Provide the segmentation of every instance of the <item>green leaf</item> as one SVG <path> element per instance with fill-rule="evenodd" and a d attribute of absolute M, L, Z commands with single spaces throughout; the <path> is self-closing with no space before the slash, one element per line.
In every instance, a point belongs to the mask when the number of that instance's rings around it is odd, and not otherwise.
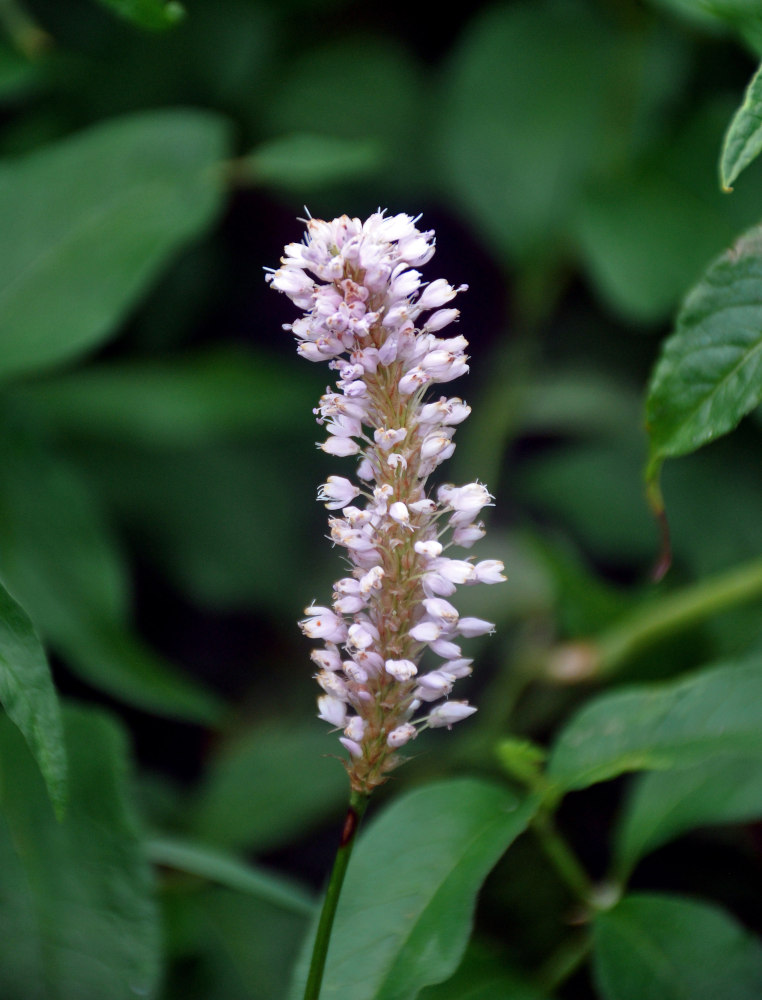
<path fill-rule="evenodd" d="M 172 837 L 154 837 L 145 844 L 148 859 L 155 864 L 168 867 L 204 878 L 238 891 L 251 894 L 264 901 L 300 915 L 312 916 L 315 909 L 314 900 L 301 888 L 294 883 L 260 868 L 254 867 L 227 853 L 207 846 Z"/>
<path fill-rule="evenodd" d="M 399 164 L 399 168 L 388 171 L 383 183 L 408 190 L 412 179 L 426 174 L 426 158 L 421 156 L 421 146 L 417 145 L 417 156 L 410 156 L 411 141 L 417 141 L 425 126 L 423 100 L 426 90 L 422 68 L 397 40 L 376 35 L 346 35 L 325 45 L 301 47 L 301 53 L 290 60 L 289 67 L 263 108 L 269 134 L 280 137 L 294 134 L 314 136 L 316 130 L 336 140 L 352 140 L 354 149 L 373 149 L 389 163 Z"/>
<path fill-rule="evenodd" d="M 121 17 L 140 27 L 152 30 L 162 30 L 173 26 L 181 22 L 186 14 L 184 6 L 176 0 L 98 0 L 101 4 L 111 9 Z"/>
<path fill-rule="evenodd" d="M 285 719 L 256 726 L 241 739 L 223 746 L 209 769 L 190 814 L 193 834 L 205 842 L 228 848 L 264 849 L 281 846 L 337 812 L 348 797 L 347 777 L 335 756 L 339 752 L 335 736 L 327 733 L 314 719 L 295 722 Z"/>
<path fill-rule="evenodd" d="M 419 1000 L 499 1000 L 544 1000 L 545 994 L 525 981 L 518 973 L 478 946 L 471 946 L 455 975 L 445 982 L 432 987 L 425 988 L 419 995 Z"/>
<path fill-rule="evenodd" d="M 606 28 L 580 3 L 535 2 L 492 6 L 479 13 L 463 36 L 448 71 L 444 110 L 441 116 L 441 162 L 452 191 L 465 210 L 472 215 L 501 254 L 514 256 L 536 251 L 538 244 L 556 250 L 554 239 L 563 230 L 583 182 L 613 130 L 605 112 L 610 86 L 609 71 L 616 62 Z"/>
<path fill-rule="evenodd" d="M 221 709 L 214 696 L 172 668 L 130 633 L 126 573 L 120 552 L 95 497 L 73 468 L 48 456 L 31 443 L 2 438 L 3 463 L 0 467 L 0 495 L 3 499 L 3 516 L 0 520 L 0 571 L 7 585 L 20 600 L 47 643 L 61 653 L 72 669 L 96 686 L 146 709 L 203 722 L 213 722 Z"/>
<path fill-rule="evenodd" d="M 756 659 L 749 662 L 706 669 L 685 679 L 604 694 L 585 705 L 563 728 L 553 745 L 548 766 L 548 777 L 561 791 L 580 789 L 628 771 L 678 768 L 710 760 L 718 753 L 754 754 L 759 749 L 759 734 L 762 729 L 762 662 Z"/>
<path fill-rule="evenodd" d="M 156 278 L 173 254 L 207 227 L 220 206 L 221 174 L 217 167 L 225 152 L 226 123 L 207 112 L 150 111 L 97 126 L 18 160 L 0 164 L 0 375 L 5 377 L 43 369 L 81 355 L 111 335 L 125 315 Z"/>
<path fill-rule="evenodd" d="M 251 153 L 236 161 L 234 167 L 236 179 L 244 183 L 272 186 L 278 188 L 313 189 L 366 176 L 378 170 L 383 161 L 382 147 L 372 139 L 351 139 L 308 133 L 297 133 L 270 140 L 260 145 Z"/>
<path fill-rule="evenodd" d="M 23 609 L 0 584 L 0 700 L 9 717 L 18 727 L 24 736 L 45 780 L 51 800 L 59 815 L 63 813 L 67 795 L 67 766 L 59 704 L 44 650 L 29 618 Z"/>
<path fill-rule="evenodd" d="M 291 362 L 260 352 L 249 354 L 229 349 L 214 349 L 185 356 L 175 355 L 172 360 L 144 359 L 90 366 L 85 369 L 10 386 L 7 395 L 15 407 L 23 408 L 24 417 L 43 427 L 46 433 L 70 442 L 72 436 L 88 445 L 101 440 L 112 450 L 118 445 L 136 445 L 153 450 L 218 442 L 221 438 L 270 437 L 277 426 L 279 435 L 303 432 L 316 397 L 315 381 Z"/>
<path fill-rule="evenodd" d="M 102 714 L 82 709 L 68 709 L 64 717 L 67 749 L 70 763 L 70 797 L 64 821 L 56 821 L 34 762 L 15 728 L 0 719 L 0 775 L 2 783 L 0 806 L 0 993 L 8 1000 L 81 1000 L 86 996 L 104 1000 L 134 1000 L 135 996 L 154 997 L 159 977 L 159 933 L 151 873 L 141 845 L 125 779 L 126 751 L 121 730 Z"/>
<path fill-rule="evenodd" d="M 756 157 L 762 149 L 762 66 L 753 76 L 744 95 L 743 102 L 734 115 L 724 139 L 720 163 L 720 176 L 722 187 L 727 191 L 732 191 L 732 184 L 739 175 Z"/>
<path fill-rule="evenodd" d="M 475 779 L 462 779 L 434 784 L 408 794 L 394 802 L 361 837 L 351 862 L 338 908 L 325 973 L 323 991 L 334 1000 L 349 1000 L 360 995 L 367 1000 L 413 1000 L 423 987 L 446 980 L 457 967 L 467 943 L 477 893 L 488 872 L 530 821 L 536 805 L 529 800 L 522 801 L 496 785 Z M 308 956 L 307 952 L 298 966 L 290 997 L 300 997 Z"/>
<path fill-rule="evenodd" d="M 665 344 L 650 383 L 646 404 L 646 415 L 650 441 L 650 456 L 646 474 L 652 489 L 656 487 L 661 466 L 665 458 L 689 453 L 733 429 L 745 415 L 762 400 L 762 226 L 757 226 L 748 232 L 714 262 L 687 297 L 678 317 L 675 331 Z"/>
<path fill-rule="evenodd" d="M 575 232 L 585 265 L 601 297 L 623 317 L 643 324 L 663 320 L 673 313 L 689 288 L 713 258 L 733 242 L 737 235 L 759 220 L 759 203 L 755 189 L 740 187 L 732 200 L 717 190 L 717 150 L 732 109 L 723 102 L 713 101 L 699 108 L 677 132 L 673 124 L 664 139 L 639 161 L 631 158 L 625 167 L 589 186 L 575 205 Z"/>
<path fill-rule="evenodd" d="M 305 506 L 315 495 L 315 486 L 330 468 L 316 457 L 314 428 L 308 407 L 300 416 L 309 435 L 301 440 L 298 460 L 271 428 L 256 441 L 212 441 L 195 447 L 143 450 L 128 447 L 89 447 L 79 456 L 125 527 L 142 539 L 151 559 L 197 603 L 226 610 L 249 609 L 253 603 L 292 620 L 304 606 L 305 598 L 331 584 L 329 560 L 314 558 L 326 523 L 317 510 L 305 519 Z"/>
<path fill-rule="evenodd" d="M 627 874 L 641 857 L 691 829 L 702 825 L 750 821 L 762 817 L 762 747 L 755 754 L 741 756 L 722 754 L 689 768 L 651 773 L 639 776 L 628 798 L 616 837 L 617 871 Z"/>
<path fill-rule="evenodd" d="M 596 914 L 594 925 L 594 964 L 595 978 L 603 1000 L 641 1000 L 652 997 L 662 1000 L 715 1000 L 720 997 L 736 1000 L 757 1000 L 762 993 L 762 944 L 721 910 L 713 906 L 678 897 L 645 895 L 628 895 L 613 910 Z"/>

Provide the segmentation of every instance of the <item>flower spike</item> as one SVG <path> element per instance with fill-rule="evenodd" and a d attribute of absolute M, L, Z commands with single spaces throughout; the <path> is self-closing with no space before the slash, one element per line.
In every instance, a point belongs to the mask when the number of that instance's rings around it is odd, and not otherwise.
<path fill-rule="evenodd" d="M 451 381 L 468 371 L 465 338 L 435 336 L 459 317 L 458 310 L 448 305 L 466 286 L 454 287 L 441 278 L 425 284 L 418 270 L 434 256 L 434 233 L 418 230 L 415 218 L 378 212 L 363 221 L 345 216 L 330 221 L 308 218 L 304 242 L 287 245 L 280 267 L 265 278 L 305 313 L 288 326 L 298 342 L 297 352 L 309 361 L 324 361 L 338 376 L 335 389 L 327 388 L 314 414 L 328 436 L 317 447 L 338 458 L 357 456 L 357 484 L 342 476 L 329 476 L 317 493 L 329 512 L 330 540 L 344 549 L 352 574 L 336 581 L 331 608 L 311 605 L 299 625 L 308 638 L 323 640 L 325 647 L 312 652 L 323 694 L 318 699 L 320 717 L 342 733 L 339 739 L 350 755 L 345 764 L 354 791 L 367 795 L 404 759 L 397 752 L 425 728 L 449 727 L 477 711 L 465 701 L 447 701 L 456 680 L 471 673 L 471 661 L 462 657 L 460 639 L 491 632 L 492 624 L 477 618 L 461 618 L 449 599 L 460 585 L 503 582 L 503 564 L 497 560 L 454 559 L 443 554 L 452 544 L 467 548 L 485 534 L 478 515 L 494 499 L 483 484 L 441 485 L 434 499 L 425 492 L 428 476 L 455 451 L 454 431 L 471 409 L 458 397 L 423 400 L 429 386 Z M 424 653 L 444 661 L 426 672 L 419 669 Z"/>

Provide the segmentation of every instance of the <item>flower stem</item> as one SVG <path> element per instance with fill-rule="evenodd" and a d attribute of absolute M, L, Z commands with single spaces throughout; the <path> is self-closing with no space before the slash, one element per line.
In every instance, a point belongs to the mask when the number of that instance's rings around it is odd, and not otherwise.
<path fill-rule="evenodd" d="M 628 660 L 652 643 L 663 637 L 686 629 L 726 609 L 759 597 L 762 592 L 762 559 L 757 559 L 660 598 L 634 613 L 598 638 L 597 643 L 600 658 L 598 676 L 614 674 Z"/>
<path fill-rule="evenodd" d="M 355 843 L 358 829 L 368 802 L 368 796 L 358 792 L 352 791 L 344 827 L 327 888 L 315 938 L 309 972 L 303 1000 L 318 1000 L 327 956 L 334 919 L 346 871 Z"/>

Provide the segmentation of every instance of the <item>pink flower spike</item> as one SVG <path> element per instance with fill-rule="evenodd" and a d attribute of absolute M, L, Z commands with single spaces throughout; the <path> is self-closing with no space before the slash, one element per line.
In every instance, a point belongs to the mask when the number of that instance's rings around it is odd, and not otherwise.
<path fill-rule="evenodd" d="M 304 242 L 287 245 L 279 268 L 265 276 L 273 288 L 289 297 L 303 313 L 287 326 L 302 358 L 325 364 L 334 377 L 313 412 L 326 437 L 317 447 L 335 458 L 357 457 L 354 475 L 326 477 L 317 494 L 328 510 L 330 538 L 349 567 L 334 585 L 331 607 L 311 605 L 299 625 L 306 636 L 323 644 L 310 655 L 317 668 L 319 717 L 341 733 L 340 741 L 350 755 L 344 762 L 353 790 L 367 796 L 404 759 L 397 751 L 415 737 L 422 726 L 445 729 L 476 711 L 464 701 L 445 701 L 457 681 L 470 675 L 472 661 L 463 657 L 457 637 L 485 634 L 493 625 L 478 618 L 461 618 L 451 599 L 460 585 L 503 581 L 503 563 L 489 558 L 479 562 L 443 556 L 453 545 L 470 546 L 485 534 L 477 515 L 493 498 L 481 483 L 441 486 L 433 500 L 427 478 L 454 453 L 456 428 L 471 412 L 460 397 L 425 399 L 428 385 L 448 382 L 468 371 L 467 342 L 464 336 L 439 337 L 438 332 L 460 317 L 450 302 L 466 288 L 418 272 L 434 255 L 434 232 L 418 230 L 418 220 L 404 214 L 389 216 L 379 210 L 364 221 L 344 215 L 330 221 L 308 218 Z M 428 649 L 445 662 L 419 675 L 421 659 Z"/>

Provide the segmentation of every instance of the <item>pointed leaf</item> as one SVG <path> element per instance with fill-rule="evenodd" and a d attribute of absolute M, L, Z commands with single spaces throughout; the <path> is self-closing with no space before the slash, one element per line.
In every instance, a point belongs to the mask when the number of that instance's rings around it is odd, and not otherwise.
<path fill-rule="evenodd" d="M 220 205 L 221 177 L 216 168 L 225 151 L 225 122 L 211 114 L 193 111 L 153 111 L 101 124 L 20 159 L 0 164 L 0 374 L 5 377 L 44 368 L 80 355 L 112 334 L 125 314 L 152 283 L 174 253 L 208 225 Z"/>
<path fill-rule="evenodd" d="M 758 659 L 742 664 L 716 667 L 667 684 L 651 685 L 605 694 L 586 704 L 561 731 L 552 749 L 547 774 L 561 791 L 580 789 L 628 771 L 641 770 L 660 770 L 708 761 L 718 753 L 754 754 L 757 750 L 762 729 L 762 663 Z"/>
<path fill-rule="evenodd" d="M 762 150 L 762 65 L 755 73 L 746 90 L 743 101 L 732 120 L 724 140 L 720 165 L 721 184 L 726 191 L 731 191 L 733 182 Z"/>
<path fill-rule="evenodd" d="M 324 994 L 336 1000 L 412 1000 L 424 986 L 444 981 L 456 969 L 469 937 L 476 896 L 489 871 L 529 822 L 536 806 L 530 800 L 521 800 L 495 784 L 463 778 L 432 785 L 400 798 L 362 835 L 349 867 L 336 917 L 323 985 Z M 290 996 L 300 997 L 307 966 L 303 955 Z"/>
<path fill-rule="evenodd" d="M 711 824 L 749 821 L 762 817 L 762 747 L 752 756 L 721 755 L 690 768 L 645 774 L 639 777 L 630 795 L 616 837 L 617 868 L 620 873 L 628 874 L 639 858 L 694 827 Z"/>
<path fill-rule="evenodd" d="M 745 415 L 762 400 L 762 227 L 758 226 L 748 232 L 714 262 L 687 297 L 679 314 L 675 332 L 666 342 L 652 377 L 646 404 L 646 415 L 650 441 L 650 456 L 647 474 L 650 483 L 656 483 L 661 465 L 665 458 L 689 453 L 733 429 Z"/>
<path fill-rule="evenodd" d="M 233 849 L 264 849 L 282 845 L 339 811 L 347 796 L 347 781 L 345 771 L 332 756 L 336 751 L 336 738 L 309 720 L 295 722 L 286 718 L 277 723 L 259 724 L 242 738 L 222 746 L 207 773 L 190 814 L 193 833 L 207 843 Z"/>
<path fill-rule="evenodd" d="M 75 469 L 37 449 L 30 443 L 7 438 L 2 439 L 3 462 L 0 468 L 0 486 L 4 507 L 0 525 L 0 571 L 7 585 L 20 600 L 47 643 L 63 655 L 70 666 L 92 684 L 141 707 L 196 721 L 211 722 L 219 715 L 220 706 L 211 694 L 165 662 L 130 633 L 126 572 L 120 552 L 96 498 Z"/>
<path fill-rule="evenodd" d="M 0 584 L 0 701 L 11 720 L 16 724 L 24 736 L 45 780 L 51 800 L 58 813 L 62 813 L 66 798 L 66 758 L 59 704 L 44 650 L 29 618 L 23 609 Z"/>
<path fill-rule="evenodd" d="M 3 997 L 42 1000 L 82 1000 L 85 996 L 106 1000 L 129 1000 L 156 995 L 159 969 L 159 931 L 150 869 L 145 859 L 125 780 L 126 753 L 122 733 L 110 719 L 91 710 L 67 709 L 64 719 L 70 767 L 70 798 L 64 821 L 57 822 L 31 756 L 13 726 L 0 719 L 0 776 L 3 782 L 0 809 L 0 993 Z"/>
<path fill-rule="evenodd" d="M 246 863 L 234 856 L 214 848 L 173 837 L 155 837 L 146 842 L 147 857 L 155 864 L 165 866 L 204 878 L 241 892 L 249 893 L 266 902 L 301 915 L 313 915 L 315 908 L 314 901 L 304 890 L 284 878 Z"/>
<path fill-rule="evenodd" d="M 269 140 L 235 163 L 235 177 L 244 182 L 299 190 L 313 189 L 362 177 L 377 171 L 383 161 L 383 152 L 380 144 L 372 139 L 354 139 L 300 132 Z"/>
<path fill-rule="evenodd" d="M 757 1000 L 762 994 L 762 943 L 716 907 L 677 897 L 650 895 L 632 895 L 624 898 L 613 910 L 597 914 L 594 925 L 594 965 L 595 977 L 603 1000 L 643 1000 L 651 997 L 663 1000 L 715 1000 L 720 997 L 736 1000 Z"/>

